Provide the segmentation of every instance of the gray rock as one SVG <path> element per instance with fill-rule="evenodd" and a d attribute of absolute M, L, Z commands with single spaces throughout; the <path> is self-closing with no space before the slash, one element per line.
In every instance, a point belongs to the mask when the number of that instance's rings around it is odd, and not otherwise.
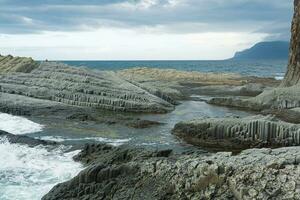
<path fill-rule="evenodd" d="M 80 153 L 77 159 L 89 164 L 88 167 L 71 180 L 56 186 L 46 195 L 43 198 L 43 200 L 66 199 L 112 199 L 117 200 L 122 199 L 145 200 L 171 199 L 178 200 L 215 199 L 256 199 L 260 200 L 269 199 L 299 199 L 300 191 L 296 188 L 300 181 L 300 169 L 299 162 L 295 158 L 300 152 L 300 147 L 283 148 L 274 150 L 268 149 L 256 149 L 244 151 L 240 155 L 233 156 L 229 153 L 223 152 L 215 154 L 205 154 L 197 152 L 186 154 L 173 154 L 168 151 L 161 152 L 153 151 L 147 151 L 143 149 L 134 149 L 127 147 L 113 147 L 105 145 L 89 145 Z"/>
<path fill-rule="evenodd" d="M 74 106 L 89 107 L 97 108 L 115 111 L 134 112 L 156 112 L 161 113 L 170 111 L 174 109 L 174 106 L 167 102 L 128 82 L 118 77 L 114 72 L 98 71 L 94 71 L 82 68 L 74 68 L 60 63 L 44 62 L 37 68 L 30 73 L 17 73 L 4 75 L 0 76 L 0 93 L 17 94 L 23 96 L 32 97 L 38 99 L 54 101 Z"/>
<path fill-rule="evenodd" d="M 300 125 L 291 124 L 276 119 L 271 116 L 250 116 L 252 117 L 238 118 L 209 118 L 189 121 L 176 124 L 173 130 L 173 133 L 188 142 L 201 147 L 208 147 L 217 150 L 232 150 L 230 151 L 246 149 L 253 147 L 270 147 L 289 146 L 300 145 Z"/>
<path fill-rule="evenodd" d="M 14 72 L 21 72 L 28 73 L 32 71 L 34 69 L 38 67 L 38 63 L 33 60 L 32 58 L 18 57 L 14 57 L 10 55 L 6 56 L 1 56 L 0 54 L 0 74 L 2 74 Z"/>
<path fill-rule="evenodd" d="M 6 138 L 10 143 L 17 144 L 23 144 L 27 145 L 31 147 L 34 147 L 39 145 L 43 145 L 45 146 L 50 145 L 52 145 L 50 146 L 58 144 L 55 142 L 42 140 L 36 139 L 30 137 L 19 135 L 14 135 L 0 130 L 0 138 Z"/>

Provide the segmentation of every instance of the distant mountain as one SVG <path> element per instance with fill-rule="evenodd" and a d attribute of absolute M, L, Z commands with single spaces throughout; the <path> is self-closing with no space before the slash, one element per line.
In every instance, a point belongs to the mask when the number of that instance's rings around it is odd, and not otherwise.
<path fill-rule="evenodd" d="M 232 59 L 235 60 L 258 60 L 279 59 L 288 59 L 289 49 L 289 42 L 283 41 L 275 41 L 271 42 L 261 42 L 254 45 L 254 46 L 249 49 L 244 50 L 240 52 L 237 52 Z"/>

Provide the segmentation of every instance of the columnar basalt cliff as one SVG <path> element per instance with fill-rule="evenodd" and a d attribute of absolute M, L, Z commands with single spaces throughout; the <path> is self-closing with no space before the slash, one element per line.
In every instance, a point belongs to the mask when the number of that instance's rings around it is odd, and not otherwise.
<path fill-rule="evenodd" d="M 51 62 L 42 62 L 39 67 L 35 69 L 30 73 L 17 73 L 2 75 L 0 77 L 0 92 L 10 94 L 14 94 L 41 99 L 55 101 L 74 106 L 91 107 L 115 111 L 136 112 L 167 112 L 173 110 L 174 106 L 169 103 L 130 83 L 118 77 L 114 72 L 102 71 L 94 71 L 82 68 L 74 68 L 64 64 Z"/>
<path fill-rule="evenodd" d="M 211 148 L 217 150 L 231 150 L 229 151 L 258 147 L 279 147 L 300 145 L 300 125 L 297 125 L 280 121 L 271 116 L 250 116 L 252 117 L 240 118 L 215 118 L 201 119 L 178 123 L 173 130 L 173 133 L 188 142 L 198 146 Z"/>
<path fill-rule="evenodd" d="M 2 74 L 14 72 L 21 72 L 28 73 L 32 71 L 34 69 L 38 67 L 38 63 L 31 58 L 19 57 L 14 57 L 10 55 L 6 56 L 1 56 L 0 54 L 0 74 Z"/>
<path fill-rule="evenodd" d="M 292 23 L 291 34 L 291 40 L 290 51 L 288 69 L 284 79 L 282 83 L 282 86 L 290 86 L 298 84 L 300 79 L 300 1 L 298 0 L 294 0 L 294 14 Z"/>
<path fill-rule="evenodd" d="M 299 147 L 295 147 L 272 150 L 270 149 L 256 149 L 244 151 L 240 155 L 234 156 L 229 153 L 224 152 L 211 155 L 197 152 L 186 154 L 173 154 L 171 150 L 155 151 L 148 151 L 141 149 L 133 149 L 126 147 L 114 147 L 98 144 L 100 145 L 88 145 L 75 159 L 90 165 L 70 181 L 59 184 L 52 189 L 48 194 L 43 197 L 43 200 L 53 200 L 62 199 L 69 200 L 74 199 L 83 200 L 110 199 L 119 200 L 123 199 L 140 200 L 158 200 L 167 199 L 178 200 L 192 200 L 205 199 L 209 200 L 224 199 L 255 199 L 259 200 L 272 199 L 300 199 L 300 193 L 297 185 L 300 180 L 300 166 Z"/>

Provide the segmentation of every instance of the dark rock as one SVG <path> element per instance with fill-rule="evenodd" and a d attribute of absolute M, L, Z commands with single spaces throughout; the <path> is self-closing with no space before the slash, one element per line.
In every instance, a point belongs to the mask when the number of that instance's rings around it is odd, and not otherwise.
<path fill-rule="evenodd" d="M 73 114 L 67 117 L 67 119 L 72 120 L 87 121 L 94 121 L 96 120 L 95 117 L 94 118 L 91 114 L 83 113 L 77 113 Z"/>
<path fill-rule="evenodd" d="M 27 145 L 31 147 L 34 147 L 40 145 L 56 145 L 57 143 L 55 142 L 42 140 L 31 138 L 26 136 L 18 135 L 14 135 L 0 130 L 0 137 L 4 137 L 7 138 L 10 143 L 23 144 Z"/>
<path fill-rule="evenodd" d="M 295 184 L 300 181 L 300 159 L 295 159 L 300 152 L 300 147 L 276 149 L 278 150 L 265 149 L 259 150 L 257 149 L 245 151 L 238 155 L 234 156 L 229 153 L 224 152 L 211 155 L 197 152 L 189 154 L 170 154 L 169 150 L 159 152 L 142 149 L 135 149 L 124 146 L 116 147 L 100 144 L 98 145 L 88 145 L 80 154 L 79 159 L 86 163 L 86 158 L 91 159 L 87 168 L 82 171 L 75 177 L 69 181 L 57 185 L 47 194 L 43 198 L 43 200 L 50 200 L 63 199 L 67 200 L 76 199 L 82 200 L 87 199 L 91 200 L 106 199 L 122 200 L 126 199 L 137 200 L 166 200 L 170 199 L 174 200 L 205 199 L 211 200 L 218 199 L 256 199 L 260 200 L 269 199 L 276 195 L 276 199 L 285 199 L 289 197 L 293 199 L 299 199 L 300 193 Z M 276 186 L 275 191 L 273 186 Z"/>
<path fill-rule="evenodd" d="M 138 129 L 150 128 L 149 127 L 161 125 L 162 123 L 154 121 L 146 120 L 137 119 L 135 120 L 134 120 L 130 122 L 126 123 L 126 126 Z"/>

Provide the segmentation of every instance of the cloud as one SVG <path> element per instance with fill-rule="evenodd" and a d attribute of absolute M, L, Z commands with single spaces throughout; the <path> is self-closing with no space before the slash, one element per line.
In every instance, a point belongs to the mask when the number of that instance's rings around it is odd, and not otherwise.
<path fill-rule="evenodd" d="M 100 27 L 126 27 L 131 28 L 152 27 L 164 27 L 164 31 L 183 33 L 196 32 L 227 31 L 238 30 L 250 32 L 257 32 L 279 35 L 283 38 L 287 39 L 289 34 L 289 29 L 292 11 L 292 1 L 280 0 L 267 1 L 255 0 L 127 0 L 92 0 L 88 1 L 84 0 L 63 1 L 57 0 L 30 0 L 26 1 L 16 0 L 0 0 L 0 33 L 24 33 L 61 30 L 62 31 L 70 31 L 88 29 L 96 29 Z"/>
<path fill-rule="evenodd" d="M 285 0 L 264 1 L 260 0 L 88 0 L 72 0 L 68 1 L 56 0 L 0 0 L 0 46 L 1 54 L 13 54 L 22 56 L 31 56 L 37 59 L 163 59 L 216 59 L 229 58 L 237 51 L 247 48 L 257 42 L 264 40 L 289 40 L 290 34 L 290 24 L 293 11 L 293 2 Z"/>

